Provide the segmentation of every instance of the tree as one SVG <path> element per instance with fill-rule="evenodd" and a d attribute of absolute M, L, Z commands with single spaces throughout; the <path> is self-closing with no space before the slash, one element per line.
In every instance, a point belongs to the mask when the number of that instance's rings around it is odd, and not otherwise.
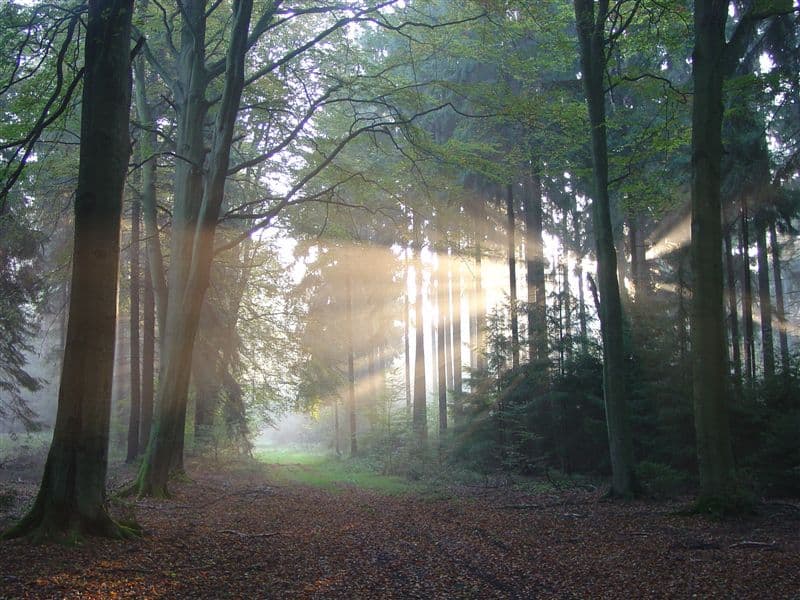
<path fill-rule="evenodd" d="M 33 506 L 21 522 L 4 535 L 12 537 L 31 533 L 40 537 L 89 534 L 117 537 L 129 535 L 131 530 L 114 522 L 107 512 L 105 486 L 108 450 L 111 384 L 114 352 L 120 229 L 123 189 L 130 151 L 128 128 L 131 92 L 130 55 L 132 0 L 89 0 L 85 45 L 85 72 L 82 99 L 80 161 L 75 207 L 75 231 L 71 296 L 65 353 L 59 392 L 57 419 L 40 489 Z"/>
<path fill-rule="evenodd" d="M 185 103 L 179 108 L 178 151 L 185 159 L 176 164 L 175 202 L 165 328 L 163 334 L 163 356 L 156 405 L 156 418 L 138 480 L 139 494 L 165 495 L 170 468 L 182 468 L 182 447 L 192 352 L 204 296 L 209 282 L 211 263 L 214 252 L 214 235 L 222 203 L 224 186 L 227 178 L 234 126 L 245 81 L 244 70 L 253 0 L 238 0 L 233 7 L 233 25 L 224 67 L 225 79 L 217 114 L 205 182 L 199 165 L 204 163 L 203 123 L 208 106 L 204 97 L 208 80 L 205 61 L 205 2 L 195 2 L 183 9 L 181 84 L 181 98 Z M 268 10 L 267 21 L 272 18 Z"/>
<path fill-rule="evenodd" d="M 725 355 L 723 307 L 723 280 L 721 254 L 722 243 L 720 189 L 722 151 L 723 87 L 725 48 L 725 28 L 729 0 L 697 0 L 694 5 L 695 44 L 693 58 L 694 99 L 692 113 L 692 177 L 691 182 L 692 216 L 691 258 L 694 283 L 691 318 L 691 331 L 693 374 L 693 394 L 698 460 L 700 475 L 700 503 L 715 502 L 730 497 L 736 486 L 727 410 L 727 369 Z"/>
<path fill-rule="evenodd" d="M 515 251 L 515 223 L 513 189 L 513 184 L 506 184 L 506 193 L 507 231 L 507 256 L 509 276 L 511 323 L 512 347 L 512 367 L 515 369 L 519 367 L 519 336 L 517 308 L 516 256 Z"/>
<path fill-rule="evenodd" d="M 420 445 L 426 445 L 428 436 L 426 382 L 424 336 L 423 303 L 423 288 L 422 249 L 423 245 L 421 229 L 422 215 L 416 212 L 412 215 L 413 225 L 413 236 L 416 253 L 414 257 L 415 283 L 416 296 L 414 309 L 415 349 L 412 419 L 413 429 Z"/>
<path fill-rule="evenodd" d="M 541 176 L 535 166 L 527 180 L 526 192 L 523 197 L 526 243 L 526 276 L 528 311 L 527 328 L 529 352 L 529 361 L 536 361 L 546 365 L 548 361 L 547 324 L 546 317 L 546 296 L 544 264 L 542 193 Z"/>
<path fill-rule="evenodd" d="M 130 277 L 130 407 L 127 452 L 127 462 L 133 462 L 140 453 L 139 439 L 140 435 L 141 416 L 140 355 L 140 274 L 139 269 L 140 247 L 140 206 L 138 201 L 134 200 L 131 205 Z"/>
<path fill-rule="evenodd" d="M 24 400 L 23 391 L 35 392 L 41 389 L 41 381 L 30 373 L 26 365 L 26 352 L 33 350 L 30 340 L 36 326 L 28 308 L 35 303 L 41 286 L 40 278 L 36 271 L 39 252 L 37 246 L 38 234 L 23 215 L 10 211 L 4 215 L 0 215 L 0 396 L 0 420 L 11 422 L 20 421 L 26 429 L 35 429 L 37 425 L 37 416 Z"/>
<path fill-rule="evenodd" d="M 598 265 L 598 289 L 600 297 L 600 319 L 603 344 L 604 368 L 604 393 L 612 470 L 612 495 L 631 496 L 636 488 L 625 384 L 626 372 L 623 333 L 622 308 L 617 277 L 617 259 L 610 216 L 604 82 L 606 45 L 606 23 L 609 13 L 608 0 L 575 0 L 574 4 L 579 38 L 582 76 L 589 116 L 594 181 L 592 208 Z M 618 30 L 611 35 L 619 35 L 622 31 Z"/>
<path fill-rule="evenodd" d="M 695 282 L 692 306 L 691 328 L 693 371 L 693 398 L 700 484 L 700 492 L 697 502 L 698 509 L 738 510 L 739 493 L 734 466 L 728 410 L 726 403 L 728 378 L 725 353 L 723 303 L 721 200 L 720 196 L 722 156 L 723 86 L 725 79 L 733 76 L 741 66 L 750 63 L 745 54 L 753 47 L 761 20 L 791 11 L 791 5 L 784 1 L 750 4 L 740 17 L 727 43 L 725 30 L 728 14 L 728 0 L 714 0 L 706 2 L 695 1 L 694 21 L 695 35 L 692 75 L 694 86 L 694 98 L 692 116 L 692 222 L 691 255 L 693 275 Z M 747 359 L 749 272 L 746 211 L 747 203 L 742 199 L 742 257 L 745 270 L 743 301 L 745 312 L 745 354 Z M 755 193 L 763 193 L 769 178 L 766 146 L 760 134 L 755 137 L 756 185 L 762 188 Z M 762 298 L 769 304 L 765 224 L 759 223 L 758 230 Z M 769 339 L 765 349 L 771 355 L 764 360 L 767 373 L 774 368 L 771 324 L 765 324 L 764 337 Z M 754 358 L 745 363 L 754 369 Z"/>

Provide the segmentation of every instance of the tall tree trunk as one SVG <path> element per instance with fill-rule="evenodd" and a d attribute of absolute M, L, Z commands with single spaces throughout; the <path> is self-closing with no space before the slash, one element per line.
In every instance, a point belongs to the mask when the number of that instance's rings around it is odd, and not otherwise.
<path fill-rule="evenodd" d="M 584 286 L 582 261 L 579 260 L 576 269 L 576 276 L 578 280 L 578 313 L 580 333 L 581 352 L 585 355 L 588 351 L 588 338 L 587 319 Z"/>
<path fill-rule="evenodd" d="M 482 371 L 486 369 L 485 353 L 485 334 L 486 306 L 482 280 L 482 257 L 483 251 L 482 247 L 483 229 L 483 210 L 481 206 L 479 209 L 479 216 L 475 217 L 475 296 L 474 306 L 475 316 L 475 338 L 474 343 L 475 363 L 475 367 L 478 371 Z"/>
<path fill-rule="evenodd" d="M 202 453 L 211 449 L 214 444 L 214 415 L 219 401 L 222 381 L 222 370 L 219 363 L 219 350 L 216 343 L 216 338 L 212 332 L 209 324 L 211 320 L 208 314 L 211 310 L 205 302 L 203 309 L 204 315 L 202 319 L 204 323 L 199 332 L 194 347 L 192 362 L 192 384 L 194 391 L 194 442 L 196 449 Z"/>
<path fill-rule="evenodd" d="M 741 398 L 742 368 L 740 346 L 741 342 L 738 323 L 735 270 L 733 264 L 732 243 L 730 230 L 726 229 L 724 240 L 725 261 L 727 274 L 727 290 L 729 317 L 731 336 L 732 359 L 734 374 L 734 388 L 738 398 Z"/>
<path fill-rule="evenodd" d="M 130 278 L 130 408 L 128 429 L 127 450 L 126 462 L 133 462 L 139 454 L 139 441 L 141 406 L 140 389 L 140 273 L 139 257 L 140 253 L 140 209 L 139 202 L 134 199 L 131 208 Z"/>
<path fill-rule="evenodd" d="M 617 259 L 610 216 L 610 201 L 608 189 L 608 160 L 607 151 L 604 84 L 605 31 L 608 3 L 600 2 L 596 17 L 593 0 L 574 0 L 576 19 L 578 27 L 583 81 L 590 122 L 594 184 L 592 208 L 598 265 L 598 284 L 600 299 L 600 318 L 604 360 L 604 393 L 612 473 L 611 494 L 625 497 L 632 495 L 636 488 L 631 437 L 627 405 L 626 372 L 623 332 L 622 308 L 617 273 Z"/>
<path fill-rule="evenodd" d="M 753 384 L 755 373 L 755 361 L 754 330 L 752 310 L 752 283 L 750 270 L 749 253 L 748 214 L 746 197 L 742 194 L 741 201 L 741 227 L 739 241 L 739 246 L 742 263 L 742 312 L 744 335 L 745 377 L 749 385 Z"/>
<path fill-rule="evenodd" d="M 765 217 L 759 214 L 756 219 L 756 232 L 759 300 L 761 323 L 762 355 L 764 378 L 769 379 L 774 378 L 775 372 L 774 343 L 772 329 L 772 312 L 770 292 L 768 254 L 766 235 L 767 226 Z"/>
<path fill-rule="evenodd" d="M 444 294 L 447 285 L 443 285 L 442 276 L 443 271 L 441 263 L 442 254 L 440 251 L 436 267 L 435 297 L 436 303 L 434 311 L 436 318 L 437 361 L 438 379 L 438 419 L 440 436 L 447 430 L 447 403 L 446 346 L 445 310 L 446 304 Z"/>
<path fill-rule="evenodd" d="M 642 230 L 642 215 L 633 215 L 628 219 L 629 237 L 628 236 L 631 256 L 631 271 L 634 290 L 634 294 L 636 302 L 640 303 L 647 298 L 650 290 L 648 267 L 646 257 L 646 249 L 645 236 Z"/>
<path fill-rule="evenodd" d="M 779 333 L 779 338 L 782 374 L 785 379 L 788 379 L 790 371 L 790 359 L 788 343 L 787 326 L 785 316 L 785 306 L 781 267 L 780 248 L 778 244 L 776 229 L 774 220 L 770 222 L 769 227 L 773 269 L 773 276 L 775 289 L 776 311 L 776 323 Z"/>
<path fill-rule="evenodd" d="M 567 360 L 571 360 L 573 355 L 572 336 L 572 307 L 571 288 L 569 278 L 569 242 L 570 238 L 568 224 L 569 207 L 565 207 L 562 213 L 562 236 L 563 258 L 561 265 L 562 289 L 563 293 L 564 327 L 564 338 L 563 342 L 565 349 Z"/>
<path fill-rule="evenodd" d="M 588 341 L 587 320 L 584 285 L 584 276 L 582 263 L 584 255 L 582 244 L 582 237 L 581 226 L 579 218 L 579 212 L 574 202 L 571 211 L 573 219 L 573 232 L 574 236 L 573 241 L 574 247 L 578 254 L 576 268 L 576 276 L 578 283 L 578 313 L 581 350 L 584 355 L 588 352 Z"/>
<path fill-rule="evenodd" d="M 628 273 L 628 264 L 626 258 L 626 245 L 624 236 L 621 232 L 614 240 L 612 229 L 612 238 L 615 244 L 615 254 L 617 258 L 616 263 L 616 279 L 618 283 L 619 294 L 622 302 L 628 303 L 630 298 L 626 284 L 626 276 Z"/>
<path fill-rule="evenodd" d="M 462 261 L 462 275 L 464 275 L 461 281 L 463 296 L 464 307 L 466 311 L 467 319 L 467 326 L 468 340 L 467 349 L 468 355 L 466 361 L 469 369 L 476 369 L 474 348 L 475 344 L 474 321 L 475 323 L 475 308 L 474 295 L 469 285 L 469 269 L 465 268 Z"/>
<path fill-rule="evenodd" d="M 118 306 L 117 319 L 115 335 L 114 356 L 113 374 L 111 395 L 112 403 L 112 409 L 119 405 L 128 387 L 129 373 L 127 362 L 126 337 L 126 326 L 124 315 Z"/>
<path fill-rule="evenodd" d="M 517 369 L 520 363 L 519 330 L 518 323 L 517 298 L 516 265 L 515 247 L 516 245 L 515 238 L 515 216 L 514 209 L 513 188 L 512 184 L 507 184 L 506 191 L 507 233 L 507 255 L 509 276 L 510 292 L 510 312 L 511 316 L 512 368 Z"/>
<path fill-rule="evenodd" d="M 161 329 L 161 361 L 156 401 L 156 412 L 149 442 L 139 473 L 138 487 L 140 495 L 166 496 L 169 473 L 174 465 L 181 462 L 187 400 L 193 348 L 199 317 L 203 299 L 190 298 L 187 286 L 192 260 L 192 251 L 203 194 L 203 165 L 205 158 L 204 128 L 208 106 L 204 98 L 207 81 L 205 70 L 205 0 L 200 0 L 185 5 L 181 13 L 182 20 L 178 61 L 178 84 L 175 95 L 175 103 L 178 114 L 176 152 L 182 158 L 174 163 L 174 201 L 166 309 L 163 317 L 159 313 L 159 325 Z"/>
<path fill-rule="evenodd" d="M 348 389 L 348 417 L 350 441 L 350 455 L 354 457 L 357 453 L 357 432 L 355 382 L 354 355 L 354 337 L 352 311 L 352 286 L 350 273 L 348 272 L 346 277 L 345 302 L 345 321 L 347 344 Z"/>
<path fill-rule="evenodd" d="M 681 252 L 678 259 L 677 277 L 678 283 L 677 333 L 678 337 L 678 343 L 681 384 L 682 389 L 688 390 L 689 386 L 687 371 L 690 371 L 689 366 L 689 329 L 688 325 L 689 317 L 689 311 L 686 306 L 687 287 L 686 266 L 686 256 Z"/>
<path fill-rule="evenodd" d="M 460 256 L 456 259 L 454 254 L 453 260 L 458 260 L 457 267 L 453 275 L 453 342 L 452 346 L 453 350 L 454 378 L 454 418 L 457 422 L 462 416 L 462 406 L 461 395 L 463 391 L 462 369 L 463 365 L 462 358 L 462 338 L 461 334 L 462 320 L 462 262 Z"/>
<path fill-rule="evenodd" d="M 338 398 L 334 398 L 334 425 L 335 447 L 335 452 L 337 456 L 341 456 L 340 443 L 340 435 L 339 414 L 338 405 L 339 403 Z"/>
<path fill-rule="evenodd" d="M 148 442 L 152 425 L 153 413 L 155 370 L 155 301 L 149 261 L 145 261 L 143 307 L 142 368 L 140 436 L 139 447 L 143 450 Z M 148 240 L 146 244 L 153 243 L 153 240 Z"/>
<path fill-rule="evenodd" d="M 443 314 L 445 343 L 444 352 L 447 388 L 452 390 L 454 387 L 454 378 L 452 358 L 452 301 L 451 297 L 452 291 L 451 274 L 451 256 L 449 250 L 445 247 L 444 254 L 446 264 L 446 268 L 443 272 L 444 285 L 441 294 L 443 294 L 441 313 Z"/>
<path fill-rule="evenodd" d="M 700 502 L 708 502 L 729 497 L 735 488 L 735 478 L 726 401 L 727 375 L 724 338 L 721 210 L 720 193 L 722 147 L 721 130 L 723 115 L 722 89 L 725 46 L 725 28 L 728 6 L 728 0 L 696 0 L 694 16 L 695 38 L 692 74 L 694 86 L 694 98 L 692 114 L 692 229 L 691 254 L 694 285 L 691 318 L 691 336 L 693 363 L 693 392 L 700 484 Z"/>
<path fill-rule="evenodd" d="M 412 422 L 414 431 L 418 441 L 423 446 L 427 441 L 427 414 L 426 391 L 424 332 L 423 309 L 423 282 L 421 252 L 422 248 L 422 240 L 418 215 L 413 215 L 413 222 L 414 238 L 416 245 L 416 256 L 414 260 L 416 287 L 415 312 L 415 359 L 414 376 L 413 415 Z"/>
<path fill-rule="evenodd" d="M 541 178 L 535 167 L 529 179 L 528 191 L 523 195 L 523 204 L 526 233 L 526 275 L 528 314 L 527 318 L 529 362 L 539 361 L 545 365 L 549 355 L 547 339 L 545 275 L 544 266 L 542 192 Z"/>
<path fill-rule="evenodd" d="M 157 180 L 156 170 L 157 166 L 156 153 L 157 142 L 155 121 L 146 94 L 147 86 L 143 58 L 138 58 L 134 63 L 135 93 L 134 97 L 137 115 L 142 128 L 139 137 L 141 160 L 141 210 L 143 218 L 146 244 L 147 266 L 151 274 L 151 292 L 155 293 L 157 308 L 159 332 L 165 331 L 165 324 L 167 301 L 167 287 L 158 227 L 156 186 Z"/>
<path fill-rule="evenodd" d="M 204 96 L 208 81 L 205 59 L 205 1 L 199 0 L 185 5 L 181 13 L 184 20 L 181 35 L 180 73 L 185 85 L 182 89 L 189 101 L 180 101 L 177 151 L 184 159 L 176 162 L 175 195 L 165 338 L 158 392 L 156 422 L 138 480 L 139 494 L 165 495 L 170 468 L 182 464 L 182 449 L 192 352 L 204 297 L 208 286 L 214 249 L 214 236 L 220 212 L 229 163 L 233 132 L 244 83 L 244 65 L 253 0 L 239 0 L 233 4 L 233 17 L 226 60 L 225 79 L 217 109 L 213 138 L 207 160 L 203 134 L 204 117 L 209 105 Z"/>
<path fill-rule="evenodd" d="M 130 64 L 130 42 L 133 0 L 90 0 L 84 45 L 85 71 L 82 96 L 80 157 L 75 207 L 75 225 L 69 317 L 55 426 L 40 488 L 33 506 L 24 518 L 3 537 L 14 537 L 30 533 L 42 537 L 67 535 L 71 533 L 122 536 L 131 532 L 113 522 L 106 509 L 105 483 L 107 470 L 111 391 L 117 307 L 117 287 L 122 199 L 129 156 Z"/>
<path fill-rule="evenodd" d="M 408 256 L 409 248 L 404 248 L 404 271 L 405 275 L 404 280 L 405 284 L 404 293 L 404 335 L 405 383 L 406 415 L 409 420 L 411 417 L 411 377 L 410 352 L 410 336 L 409 313 L 410 308 L 409 304 L 409 290 L 408 292 L 410 270 L 409 269 L 409 261 Z"/>
<path fill-rule="evenodd" d="M 563 285 L 562 292 L 558 294 L 557 298 L 558 308 L 558 316 L 557 320 L 558 334 L 559 366 L 559 374 L 563 376 L 565 371 L 565 353 L 564 308 L 564 302 Z M 554 261 L 551 277 L 554 283 L 554 286 L 557 290 L 559 286 L 559 271 L 557 263 L 559 261 Z"/>
<path fill-rule="evenodd" d="M 376 363 L 375 335 L 373 330 L 373 336 L 366 342 L 367 364 L 367 381 L 364 387 L 367 394 L 367 414 L 371 429 L 374 428 L 378 421 L 378 401 L 379 397 L 378 388 L 378 369 Z"/>

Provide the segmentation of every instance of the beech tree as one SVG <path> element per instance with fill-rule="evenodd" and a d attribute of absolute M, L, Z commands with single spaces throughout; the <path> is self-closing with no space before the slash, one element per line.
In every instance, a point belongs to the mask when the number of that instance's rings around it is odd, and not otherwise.
<path fill-rule="evenodd" d="M 209 280 L 211 263 L 214 252 L 214 234 L 222 203 L 224 186 L 227 177 L 233 132 L 245 79 L 244 62 L 250 31 L 252 0 L 239 0 L 233 4 L 233 22 L 227 54 L 223 66 L 225 76 L 205 178 L 200 167 L 204 162 L 203 124 L 208 106 L 205 95 L 209 81 L 205 59 L 205 1 L 194 2 L 183 9 L 182 50 L 182 67 L 180 71 L 179 120 L 177 149 L 184 159 L 175 163 L 175 199 L 165 328 L 163 334 L 163 353 L 156 404 L 156 416 L 147 451 L 140 471 L 138 485 L 140 494 L 165 495 L 170 468 L 182 468 L 182 445 L 192 352 L 204 296 Z M 264 22 L 270 22 L 275 5 L 264 17 Z"/>
<path fill-rule="evenodd" d="M 692 222 L 691 255 L 694 280 L 691 329 L 693 368 L 693 397 L 700 484 L 698 509 L 735 510 L 739 493 L 734 464 L 727 401 L 728 382 L 723 307 L 722 236 L 720 191 L 722 158 L 723 82 L 735 73 L 752 42 L 759 22 L 766 18 L 792 11 L 788 2 L 752 3 L 740 17 L 728 41 L 725 30 L 728 18 L 728 0 L 694 2 L 695 41 L 692 75 L 694 86 L 692 121 Z M 766 225 L 759 223 L 758 230 L 760 291 L 762 298 L 762 317 L 769 321 L 762 324 L 764 330 L 765 374 L 769 377 L 774 369 L 766 255 Z M 763 186 L 768 176 L 764 142 L 757 136 L 758 150 L 757 181 Z M 745 291 L 749 285 L 748 244 L 744 241 Z M 746 205 L 743 200 L 742 239 L 746 240 Z M 745 309 L 749 309 L 749 297 L 743 297 Z M 747 366 L 754 369 L 754 357 Z"/>
<path fill-rule="evenodd" d="M 75 232 L 70 306 L 55 428 L 40 488 L 33 506 L 19 524 L 4 535 L 11 537 L 30 534 L 40 537 L 90 534 L 117 537 L 130 535 L 132 530 L 113 521 L 107 512 L 105 484 L 107 467 L 111 390 L 117 305 L 117 280 L 120 244 L 120 225 L 123 190 L 130 152 L 128 128 L 131 92 L 130 57 L 131 24 L 133 0 L 89 0 L 85 43 L 85 66 L 82 97 L 80 160 L 75 206 Z"/>
<path fill-rule="evenodd" d="M 608 0 L 575 0 L 574 4 L 578 30 L 582 77 L 589 116 L 594 182 L 592 200 L 592 208 L 598 264 L 598 288 L 600 299 L 600 317 L 603 345 L 604 394 L 612 471 L 612 494 L 629 497 L 635 490 L 634 464 L 625 385 L 625 356 L 623 337 L 623 318 L 617 274 L 617 258 L 610 215 L 604 81 L 605 77 L 606 33 L 609 5 Z M 623 31 L 618 28 L 610 34 L 618 37 Z"/>
<path fill-rule="evenodd" d="M 694 24 L 695 28 L 695 47 L 693 57 L 694 98 L 692 116 L 692 239 L 691 251 L 692 268 L 695 281 L 691 317 L 691 330 L 693 365 L 693 395 L 702 498 L 709 500 L 727 497 L 735 490 L 735 475 L 730 440 L 726 399 L 726 377 L 722 286 L 720 194 L 720 168 L 722 156 L 721 130 L 723 113 L 722 90 L 728 0 L 712 0 L 708 2 L 695 2 Z"/>

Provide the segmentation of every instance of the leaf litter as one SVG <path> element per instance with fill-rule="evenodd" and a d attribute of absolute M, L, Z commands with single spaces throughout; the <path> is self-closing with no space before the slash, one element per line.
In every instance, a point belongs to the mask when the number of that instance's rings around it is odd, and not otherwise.
<path fill-rule="evenodd" d="M 173 483 L 170 500 L 141 499 L 115 508 L 123 513 L 132 510 L 147 534 L 135 541 L 89 539 L 77 546 L 10 541 L 0 542 L 0 598 L 422 598 L 797 598 L 800 593 L 800 513 L 793 504 L 777 503 L 752 519 L 721 522 L 677 515 L 680 503 L 649 501 L 609 503 L 596 491 L 575 490 L 533 495 L 509 489 L 451 489 L 446 496 L 419 493 L 387 494 L 346 485 L 333 490 L 284 481 L 268 466 L 229 469 L 223 473 L 207 464 L 193 463 L 189 481 Z"/>

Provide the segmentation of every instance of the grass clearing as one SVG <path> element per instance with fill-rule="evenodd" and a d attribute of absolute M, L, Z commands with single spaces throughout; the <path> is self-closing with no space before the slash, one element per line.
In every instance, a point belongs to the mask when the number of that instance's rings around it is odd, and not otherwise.
<path fill-rule="evenodd" d="M 372 470 L 366 465 L 356 460 L 338 457 L 318 451 L 283 447 L 265 446 L 254 449 L 254 457 L 269 467 L 271 475 L 278 479 L 335 491 L 342 491 L 352 486 L 391 495 L 421 492 L 420 486 L 403 478 L 395 476 L 383 475 Z"/>

